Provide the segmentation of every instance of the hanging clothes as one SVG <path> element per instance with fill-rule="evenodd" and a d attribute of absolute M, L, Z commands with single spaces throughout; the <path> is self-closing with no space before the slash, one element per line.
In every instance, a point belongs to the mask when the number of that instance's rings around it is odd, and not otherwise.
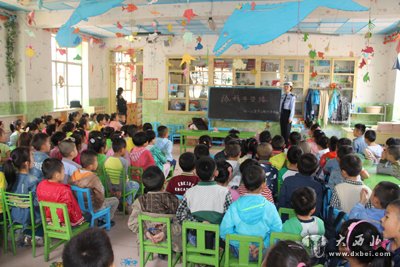
<path fill-rule="evenodd" d="M 313 89 L 308 89 L 308 90 L 304 103 L 304 119 L 306 120 L 310 120 L 314 121 L 317 117 L 320 101 L 320 94 L 319 90 Z"/>
<path fill-rule="evenodd" d="M 328 119 L 328 115 L 329 97 L 329 91 L 327 90 L 323 90 L 319 92 L 319 102 L 320 102 L 319 106 L 318 121 L 319 119 L 322 123 L 323 128 L 324 127 L 327 125 Z"/>
<path fill-rule="evenodd" d="M 334 90 L 330 99 L 328 110 L 328 118 L 331 119 L 332 119 L 334 115 L 336 120 L 336 114 L 333 114 L 337 111 L 340 99 L 340 92 L 339 94 L 338 90 Z"/>

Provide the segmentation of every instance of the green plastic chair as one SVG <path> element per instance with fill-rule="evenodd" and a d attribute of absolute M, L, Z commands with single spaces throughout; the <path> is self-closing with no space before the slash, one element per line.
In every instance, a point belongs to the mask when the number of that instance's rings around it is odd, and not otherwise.
<path fill-rule="evenodd" d="M 68 214 L 67 205 L 63 203 L 59 203 L 40 201 L 39 204 L 40 208 L 40 212 L 43 224 L 44 236 L 44 259 L 47 263 L 50 253 L 63 243 L 70 240 L 74 236 L 80 233 L 89 228 L 89 223 L 86 222 L 76 227 L 72 228 Z M 64 224 L 61 224 L 57 213 L 58 209 L 59 210 L 61 210 L 64 218 Z M 51 219 L 50 221 L 46 221 L 46 214 L 45 209 L 50 209 Z M 52 239 L 58 239 L 58 241 L 52 244 Z"/>
<path fill-rule="evenodd" d="M 104 167 L 103 171 L 107 180 L 106 184 L 110 184 L 106 188 L 106 195 L 109 196 L 111 195 L 111 185 L 115 185 L 120 186 L 122 187 L 121 194 L 123 206 L 123 214 L 125 215 L 126 204 L 125 206 L 127 196 L 132 195 L 132 199 L 134 198 L 137 192 L 137 190 L 126 191 L 126 185 L 127 177 L 124 168 L 120 169 L 114 169 L 106 167 Z"/>
<path fill-rule="evenodd" d="M 130 179 L 135 181 L 139 183 L 140 187 L 139 186 L 139 191 L 141 195 L 144 195 L 144 186 L 142 182 L 143 170 L 144 172 L 143 168 L 135 166 L 130 166 L 129 169 L 129 177 Z"/>
<path fill-rule="evenodd" d="M 140 244 L 140 267 L 144 267 L 150 258 L 152 259 L 154 253 L 166 255 L 168 256 L 168 267 L 172 267 L 175 266 L 181 257 L 181 253 L 176 253 L 176 260 L 173 259 L 172 241 L 171 228 L 171 219 L 164 217 L 157 217 L 157 218 L 141 214 L 138 216 L 139 232 L 139 236 L 138 236 Z M 167 228 L 167 236 L 165 241 L 155 244 L 145 238 L 146 229 L 144 229 L 143 224 L 146 221 L 161 224 L 165 224 Z"/>
<path fill-rule="evenodd" d="M 32 254 L 34 258 L 36 254 L 36 247 L 35 230 L 41 226 L 41 223 L 35 224 L 34 211 L 33 199 L 32 192 L 28 194 L 20 194 L 5 192 L 4 195 L 4 199 L 5 209 L 7 214 L 9 229 L 9 233 L 11 236 L 13 254 L 16 255 L 15 231 L 19 229 L 28 229 L 32 231 Z M 20 224 L 12 222 L 11 211 L 14 208 L 29 209 L 31 224 L 25 227 Z"/>
<path fill-rule="evenodd" d="M 275 232 L 271 232 L 270 239 L 270 247 L 272 247 L 276 242 L 276 241 L 281 240 L 285 240 L 300 241 L 300 243 L 302 239 L 301 235 L 291 234 L 293 233 Z"/>
<path fill-rule="evenodd" d="M 199 223 L 197 222 L 184 221 L 182 227 L 182 247 L 183 249 L 182 266 L 185 267 L 192 263 L 195 264 L 202 264 L 216 266 L 216 267 L 220 266 L 219 236 L 219 225 Z M 206 232 L 212 232 L 215 234 L 215 238 L 214 249 L 206 249 Z M 195 230 L 197 242 L 196 246 L 194 246 L 187 241 L 187 234 L 188 230 Z"/>
<path fill-rule="evenodd" d="M 283 222 L 285 221 L 282 219 L 282 215 L 287 215 L 287 220 L 292 218 L 295 217 L 296 217 L 296 213 L 295 213 L 294 209 L 288 208 L 280 207 L 278 210 L 279 215 Z"/>
<path fill-rule="evenodd" d="M 2 212 L 0 215 L 0 224 L 1 230 L 3 234 L 3 250 L 5 254 L 8 250 L 8 233 L 7 229 L 8 229 L 7 219 L 5 205 L 4 191 L 1 188 L 0 191 L 0 205 L 2 208 Z"/>
<path fill-rule="evenodd" d="M 263 254 L 262 254 L 264 242 L 262 237 L 252 236 L 236 235 L 232 234 L 232 235 L 228 234 L 226 237 L 225 250 L 225 262 L 224 266 L 227 267 L 233 266 L 236 267 L 243 267 L 252 266 L 256 267 L 261 266 L 263 258 Z M 249 246 L 254 243 L 259 249 L 258 262 L 251 262 L 249 259 Z M 230 241 L 235 241 L 239 243 L 239 254 L 238 258 L 237 258 L 230 254 Z"/>

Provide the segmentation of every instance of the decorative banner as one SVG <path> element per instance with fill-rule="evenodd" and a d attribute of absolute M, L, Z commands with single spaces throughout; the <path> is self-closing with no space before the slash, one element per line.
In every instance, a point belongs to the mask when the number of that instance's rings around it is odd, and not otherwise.
<path fill-rule="evenodd" d="M 158 79 L 156 78 L 145 78 L 143 81 L 143 96 L 145 100 L 157 100 L 158 98 Z"/>
<path fill-rule="evenodd" d="M 82 38 L 78 34 L 74 33 L 75 28 L 74 30 L 73 26 L 77 24 L 82 20 L 86 20 L 90 17 L 94 17 L 102 14 L 106 12 L 115 7 L 122 6 L 123 0 L 97 0 L 85 1 L 81 0 L 79 6 L 76 8 L 67 22 L 59 28 L 59 30 L 56 36 L 56 39 L 60 47 L 74 47 L 78 45 L 82 42 Z M 129 8 L 129 4 L 128 6 L 125 10 Z"/>
<path fill-rule="evenodd" d="M 254 11 L 250 13 L 252 6 L 248 3 L 244 4 L 241 9 L 234 9 L 232 15 L 227 19 L 216 44 L 213 51 L 218 57 L 222 54 L 234 44 L 242 45 L 246 49 L 253 45 L 260 45 L 272 41 L 296 26 L 299 22 L 303 21 L 306 17 L 316 9 L 320 7 L 324 7 L 346 11 L 368 11 L 368 8 L 360 5 L 354 1 L 350 0 L 310 0 L 308 1 L 296 1 L 271 4 L 258 5 L 254 7 Z"/>

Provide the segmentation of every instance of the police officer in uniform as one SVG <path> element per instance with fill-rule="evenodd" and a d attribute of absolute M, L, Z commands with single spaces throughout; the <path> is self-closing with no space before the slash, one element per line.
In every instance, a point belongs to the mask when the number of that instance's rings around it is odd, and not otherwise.
<path fill-rule="evenodd" d="M 293 84 L 290 82 L 285 82 L 284 85 L 283 91 L 284 91 L 281 97 L 280 106 L 280 122 L 281 134 L 284 139 L 285 139 L 286 145 L 288 145 L 288 138 L 291 131 L 291 126 L 295 111 L 295 106 L 296 96 L 293 94 L 291 92 L 293 88 Z"/>

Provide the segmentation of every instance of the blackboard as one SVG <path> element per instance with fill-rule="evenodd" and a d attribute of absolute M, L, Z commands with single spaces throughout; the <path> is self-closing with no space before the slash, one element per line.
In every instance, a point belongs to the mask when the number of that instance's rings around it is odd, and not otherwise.
<path fill-rule="evenodd" d="M 208 118 L 213 119 L 249 120 L 262 121 L 279 121 L 280 109 L 281 89 L 271 88 L 256 88 L 234 87 L 210 87 L 209 92 L 208 114 Z"/>

